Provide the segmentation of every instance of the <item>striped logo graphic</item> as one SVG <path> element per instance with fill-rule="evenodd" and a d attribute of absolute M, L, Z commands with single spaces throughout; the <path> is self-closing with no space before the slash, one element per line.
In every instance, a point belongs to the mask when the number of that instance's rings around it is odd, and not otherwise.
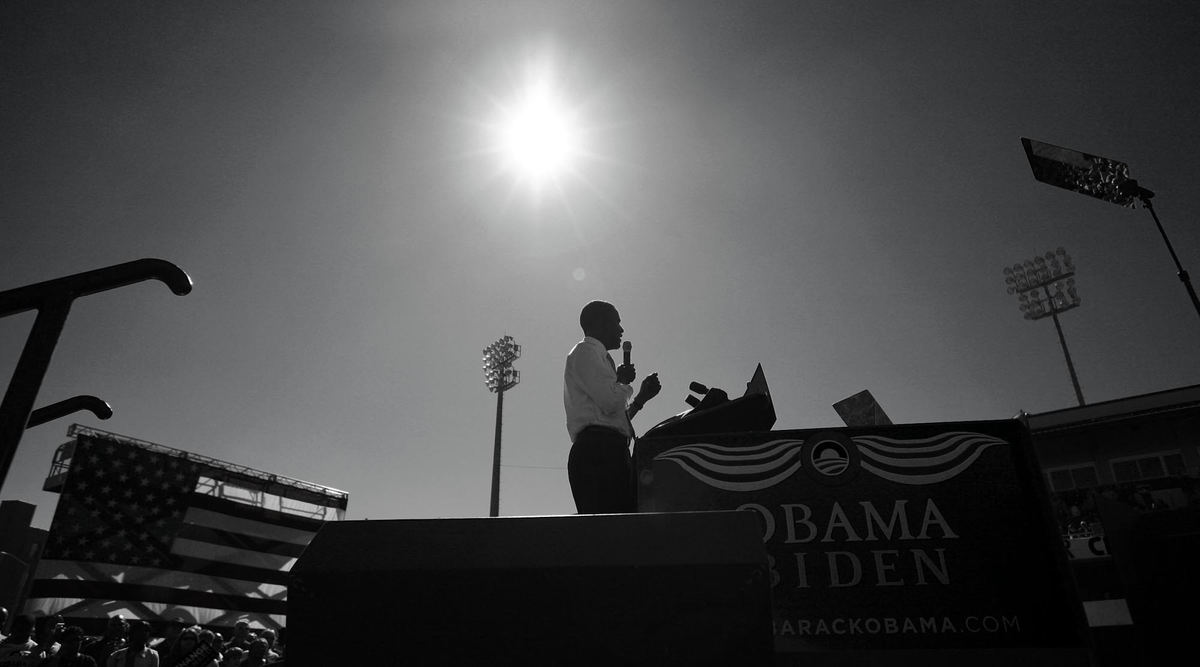
<path fill-rule="evenodd" d="M 851 439 L 857 445 L 862 459 L 861 468 L 885 480 L 908 485 L 925 485 L 939 483 L 955 477 L 973 464 L 983 452 L 994 446 L 1008 444 L 1003 440 L 979 433 L 956 431 L 919 439 L 904 440 L 872 435 L 855 436 Z"/>
<path fill-rule="evenodd" d="M 707 443 L 692 443 L 669 449 L 656 457 L 655 461 L 673 462 L 696 479 L 711 487 L 734 492 L 755 492 L 775 486 L 806 466 L 810 478 L 825 484 L 841 484 L 850 481 L 860 469 L 892 482 L 908 485 L 926 485 L 947 481 L 965 471 L 990 447 L 1007 444 L 1004 440 L 980 433 L 956 431 L 918 439 L 899 439 L 875 435 L 845 436 L 829 432 L 809 440 L 781 439 L 750 446 L 732 446 Z"/>
<path fill-rule="evenodd" d="M 674 462 L 693 477 L 713 487 L 735 492 L 752 492 L 771 487 L 788 478 L 802 466 L 801 452 L 804 440 L 782 439 L 745 447 L 735 447 L 704 443 L 695 443 L 673 448 L 657 456 L 655 460 Z"/>

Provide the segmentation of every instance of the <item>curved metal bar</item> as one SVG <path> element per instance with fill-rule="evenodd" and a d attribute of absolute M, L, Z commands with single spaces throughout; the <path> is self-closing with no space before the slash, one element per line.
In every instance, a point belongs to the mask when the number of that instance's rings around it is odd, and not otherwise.
<path fill-rule="evenodd" d="M 145 258 L 0 292 L 0 318 L 38 308 L 49 301 L 65 301 L 151 279 L 159 280 L 165 284 L 177 295 L 187 295 L 192 289 L 192 282 L 189 276 L 175 264 L 161 259 Z"/>
<path fill-rule="evenodd" d="M 92 412 L 98 419 L 107 420 L 114 414 L 109 404 L 96 396 L 90 395 L 79 395 L 44 407 L 33 410 L 30 414 L 26 429 L 32 428 L 75 412 L 86 410 Z"/>
<path fill-rule="evenodd" d="M 148 258 L 107 267 L 0 292 L 0 317 L 37 309 L 37 315 L 0 407 L 0 488 L 2 488 L 21 438 L 29 423 L 34 403 L 73 302 L 77 298 L 154 278 L 164 283 L 177 295 L 187 295 L 192 289 L 191 279 L 178 266 L 164 260 Z"/>

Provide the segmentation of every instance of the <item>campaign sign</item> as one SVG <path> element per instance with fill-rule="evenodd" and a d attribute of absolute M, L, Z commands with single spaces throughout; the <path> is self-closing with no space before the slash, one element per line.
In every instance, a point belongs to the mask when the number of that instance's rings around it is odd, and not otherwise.
<path fill-rule="evenodd" d="M 931 665 L 941 656 L 1010 656 L 1012 661 L 986 664 L 1088 664 L 1085 618 L 1074 594 L 1061 539 L 1052 526 L 1045 490 L 1038 475 L 1028 432 L 1019 421 L 993 421 L 682 436 L 642 439 L 635 448 L 640 511 L 654 512 L 741 509 L 759 514 L 771 572 L 776 652 L 812 663 L 819 655 L 846 657 L 844 652 L 903 654 Z"/>

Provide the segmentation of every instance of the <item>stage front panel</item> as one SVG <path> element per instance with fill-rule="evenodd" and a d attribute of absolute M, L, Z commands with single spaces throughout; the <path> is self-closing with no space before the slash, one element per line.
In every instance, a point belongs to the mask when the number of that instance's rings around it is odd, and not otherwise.
<path fill-rule="evenodd" d="M 1008 656 L 1072 654 L 1085 661 L 1085 621 L 1073 593 L 1060 541 L 1053 529 L 1027 432 L 1016 420 L 669 437 L 639 441 L 635 449 L 640 511 L 657 512 L 738 509 L 757 514 L 769 557 L 777 653 L 876 651 L 929 655 L 1006 650 Z"/>

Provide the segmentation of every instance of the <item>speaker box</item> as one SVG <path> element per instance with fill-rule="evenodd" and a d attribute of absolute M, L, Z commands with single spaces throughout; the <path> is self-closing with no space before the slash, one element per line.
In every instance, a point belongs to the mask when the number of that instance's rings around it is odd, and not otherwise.
<path fill-rule="evenodd" d="M 415 663 L 422 664 L 747 665 L 771 663 L 773 636 L 767 559 L 755 513 L 723 511 L 678 513 L 424 520 L 350 521 L 330 523 L 321 528 L 292 570 L 288 594 L 288 666 Z"/>

